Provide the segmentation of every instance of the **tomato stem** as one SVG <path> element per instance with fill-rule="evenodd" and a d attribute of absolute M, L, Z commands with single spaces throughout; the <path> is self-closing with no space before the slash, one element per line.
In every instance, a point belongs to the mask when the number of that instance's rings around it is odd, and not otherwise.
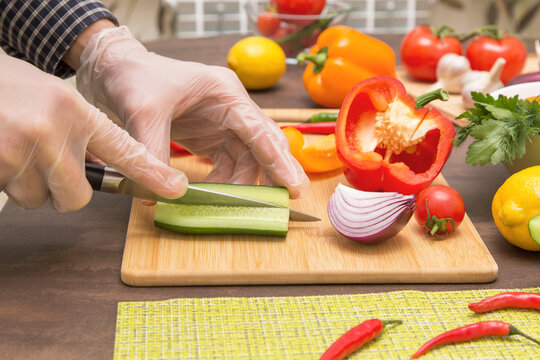
<path fill-rule="evenodd" d="M 460 41 L 465 41 L 470 39 L 476 36 L 484 36 L 499 40 L 503 39 L 503 36 L 501 32 L 496 25 L 486 25 L 478 28 L 473 31 L 469 34 L 460 38 Z"/>
<path fill-rule="evenodd" d="M 451 223 L 452 229 L 456 229 L 456 225 L 454 219 L 450 218 L 443 218 L 439 219 L 436 215 L 431 215 L 429 210 L 428 201 L 426 197 L 426 202 L 427 220 L 425 223 L 425 228 L 427 233 L 434 236 L 438 239 L 442 239 L 448 235 L 449 231 L 446 225 L 449 221 Z M 441 234 L 437 234 L 440 230 Z"/>
<path fill-rule="evenodd" d="M 447 25 L 442 25 L 437 28 L 431 28 L 431 31 L 433 35 L 441 39 L 441 41 L 444 41 L 444 37 L 449 36 L 453 36 L 457 37 L 458 35 L 455 30 L 451 26 Z"/>
<path fill-rule="evenodd" d="M 432 101 L 437 100 L 447 101 L 449 98 L 449 93 L 445 90 L 441 88 L 434 90 L 427 93 L 419 96 L 415 98 L 416 109 L 419 109 L 423 107 Z"/>

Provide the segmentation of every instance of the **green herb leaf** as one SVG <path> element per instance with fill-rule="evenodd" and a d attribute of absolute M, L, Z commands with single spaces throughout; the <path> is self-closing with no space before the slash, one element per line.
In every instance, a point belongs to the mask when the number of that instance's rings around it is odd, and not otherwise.
<path fill-rule="evenodd" d="M 470 136 L 476 140 L 469 146 L 466 157 L 466 163 L 473 165 L 483 165 L 489 162 L 493 164 L 510 161 L 521 157 L 525 154 L 526 144 L 532 136 L 540 134 L 540 104 L 536 101 L 524 101 L 515 96 L 510 98 L 500 95 L 496 100 L 492 95 L 473 92 L 474 107 L 459 115 L 457 119 L 464 118 L 469 120 L 469 124 L 457 129 L 457 134 L 454 143 L 454 147 L 460 146 Z"/>

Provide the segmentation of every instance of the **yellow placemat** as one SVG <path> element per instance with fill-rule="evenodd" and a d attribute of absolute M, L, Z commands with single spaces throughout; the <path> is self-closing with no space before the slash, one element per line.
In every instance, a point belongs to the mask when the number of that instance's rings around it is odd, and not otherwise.
<path fill-rule="evenodd" d="M 466 304 L 503 291 L 517 291 L 540 292 L 540 288 L 518 289 L 499 289 L 447 292 L 430 292 L 406 291 L 366 294 L 298 297 L 208 298 L 189 298 L 147 302 L 121 302 L 118 306 L 114 359 L 317 359 L 332 342 L 347 330 L 363 321 L 371 318 L 388 319 L 403 319 L 403 325 L 390 326 L 375 340 L 350 357 L 350 359 L 407 359 L 426 341 L 442 332 L 461 326 L 484 320 L 500 320 L 508 322 L 533 337 L 540 338 L 540 311 L 517 309 L 499 310 L 491 313 L 475 314 L 468 310 Z M 427 352 L 422 359 L 540 359 L 540 346 L 522 337 L 512 336 L 503 338 L 490 337 L 464 343 L 444 345 Z"/>

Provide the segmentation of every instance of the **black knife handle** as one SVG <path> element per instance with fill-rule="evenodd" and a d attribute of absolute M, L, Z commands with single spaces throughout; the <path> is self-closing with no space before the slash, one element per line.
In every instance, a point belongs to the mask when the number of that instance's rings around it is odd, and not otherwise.
<path fill-rule="evenodd" d="M 105 167 L 101 165 L 93 163 L 89 163 L 85 163 L 86 177 L 91 186 L 94 191 L 100 191 L 102 186 L 105 173 Z"/>

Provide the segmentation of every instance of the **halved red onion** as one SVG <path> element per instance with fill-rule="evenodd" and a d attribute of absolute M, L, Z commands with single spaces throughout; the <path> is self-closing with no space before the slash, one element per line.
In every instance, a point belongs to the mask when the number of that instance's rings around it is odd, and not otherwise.
<path fill-rule="evenodd" d="M 337 231 L 349 239 L 365 243 L 377 243 L 395 236 L 407 224 L 413 213 L 416 199 L 414 195 L 404 195 L 394 192 L 364 192 L 339 183 L 336 188 L 328 204 L 328 214 L 331 222 Z"/>

